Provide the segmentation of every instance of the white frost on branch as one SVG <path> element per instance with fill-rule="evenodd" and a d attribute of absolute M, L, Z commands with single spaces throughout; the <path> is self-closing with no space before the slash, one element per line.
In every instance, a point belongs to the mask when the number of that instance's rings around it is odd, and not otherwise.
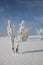
<path fill-rule="evenodd" d="M 13 39 L 14 41 L 14 35 L 15 37 L 14 33 L 14 30 L 13 25 L 11 21 L 12 20 L 8 20 L 8 24 L 7 29 L 8 35 L 12 41 Z"/>
<path fill-rule="evenodd" d="M 20 25 L 17 37 L 18 42 L 22 41 L 20 42 L 22 42 L 26 41 L 28 37 L 28 33 L 29 31 L 25 26 L 25 22 L 26 21 L 22 20 Z"/>

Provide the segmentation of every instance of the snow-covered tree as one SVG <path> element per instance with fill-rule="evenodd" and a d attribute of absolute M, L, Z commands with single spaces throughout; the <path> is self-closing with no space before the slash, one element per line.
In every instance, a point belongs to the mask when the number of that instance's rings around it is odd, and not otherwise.
<path fill-rule="evenodd" d="M 22 42 L 26 41 L 28 37 L 28 33 L 29 31 L 25 26 L 25 22 L 26 21 L 22 20 L 19 28 L 19 34 L 18 31 L 16 35 L 14 34 L 14 30 L 15 26 L 13 25 L 12 24 L 11 20 L 8 20 L 8 26 L 7 29 L 9 38 L 10 37 L 12 44 L 12 49 L 14 50 L 15 48 L 15 52 L 18 52 L 19 43 L 16 44 L 16 47 L 14 47 L 14 41 L 15 40 L 15 42 Z M 14 39 L 14 38 L 15 38 L 15 39 Z"/>

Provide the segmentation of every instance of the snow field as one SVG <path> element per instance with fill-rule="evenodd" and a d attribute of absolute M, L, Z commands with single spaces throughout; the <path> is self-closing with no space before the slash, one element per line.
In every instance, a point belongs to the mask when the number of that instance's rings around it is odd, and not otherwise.
<path fill-rule="evenodd" d="M 10 39 L 7 37 L 1 37 L 0 40 L 0 65 L 43 65 L 43 40 L 37 39 L 28 39 L 28 41 L 26 42 L 21 43 L 23 42 L 18 43 L 20 44 L 19 47 L 19 53 L 13 53 L 12 49 L 10 48 L 12 47 L 11 44 Z M 16 42 L 15 44 L 17 44 Z"/>

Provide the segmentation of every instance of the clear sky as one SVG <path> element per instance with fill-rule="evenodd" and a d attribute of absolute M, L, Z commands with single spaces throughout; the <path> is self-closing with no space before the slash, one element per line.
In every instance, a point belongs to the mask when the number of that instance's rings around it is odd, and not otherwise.
<path fill-rule="evenodd" d="M 17 29 L 19 24 L 21 21 L 22 20 L 24 20 L 27 27 L 30 28 L 31 28 L 31 34 L 35 34 L 36 33 L 35 28 L 41 28 L 39 27 L 43 28 L 43 0 L 0 0 L 0 34 L 5 34 L 6 36 L 7 30 L 7 23 L 8 19 L 11 19 L 14 25 L 15 24 L 16 25 L 16 29 Z"/>

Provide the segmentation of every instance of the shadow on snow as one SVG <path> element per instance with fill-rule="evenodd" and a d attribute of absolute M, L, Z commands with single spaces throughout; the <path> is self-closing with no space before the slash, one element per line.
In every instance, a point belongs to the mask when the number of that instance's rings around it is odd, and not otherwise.
<path fill-rule="evenodd" d="M 43 52 L 43 50 L 34 50 L 32 51 L 28 51 L 22 52 L 23 54 L 26 53 L 34 53 L 39 52 Z"/>

